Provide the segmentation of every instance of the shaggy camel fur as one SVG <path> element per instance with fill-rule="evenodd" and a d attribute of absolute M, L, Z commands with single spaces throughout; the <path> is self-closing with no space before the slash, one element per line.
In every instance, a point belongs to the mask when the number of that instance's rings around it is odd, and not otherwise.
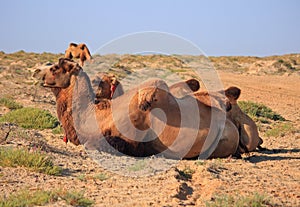
<path fill-rule="evenodd" d="M 233 122 L 239 131 L 240 139 L 239 148 L 238 152 L 241 153 L 253 151 L 257 148 L 259 148 L 263 141 L 259 136 L 257 127 L 255 123 L 247 114 L 242 111 L 237 103 L 237 101 L 240 95 L 241 91 L 238 87 L 229 87 L 225 91 L 211 92 L 205 92 L 201 91 L 193 94 L 199 100 L 205 104 L 209 106 L 216 107 L 224 111 L 227 111 L 227 118 Z"/>
<path fill-rule="evenodd" d="M 43 80 L 43 86 L 51 88 L 57 100 L 57 109 L 58 117 L 61 122 L 66 133 L 71 142 L 78 145 L 80 143 L 90 148 L 100 149 L 104 139 L 122 152 L 126 154 L 138 156 L 147 156 L 153 154 L 161 153 L 166 156 L 176 158 L 190 158 L 197 157 L 200 153 L 203 158 L 214 157 L 226 157 L 235 153 L 237 149 L 239 140 L 238 130 L 232 122 L 223 118 L 225 115 L 221 110 L 207 106 L 191 96 L 186 96 L 180 99 L 178 99 L 168 92 L 168 87 L 162 80 L 153 80 L 146 83 L 141 86 L 136 90 L 130 91 L 124 95 L 117 98 L 113 101 L 105 99 L 95 105 L 93 102 L 94 96 L 88 76 L 83 72 L 81 67 L 73 61 L 66 59 L 60 59 L 59 63 L 39 73 L 40 78 Z M 155 134 L 154 138 L 149 135 Z M 150 127 L 153 133 L 150 133 Z M 129 111 L 129 114 L 124 112 Z"/>
<path fill-rule="evenodd" d="M 98 102 L 102 99 L 111 99 L 115 98 L 124 94 L 124 91 L 122 85 L 118 80 L 116 76 L 112 74 L 103 73 L 99 73 L 95 75 L 91 81 L 95 93 L 96 101 L 94 102 Z M 198 80 L 194 79 L 189 79 L 189 80 L 176 83 L 169 87 L 170 92 L 175 96 L 175 97 L 180 98 L 186 95 L 188 95 L 199 90 L 200 86 L 200 84 Z"/>
<path fill-rule="evenodd" d="M 238 87 L 230 87 L 225 90 L 216 92 L 203 92 L 205 91 L 198 92 L 200 85 L 199 81 L 195 79 L 189 79 L 189 80 L 176 83 L 170 86 L 169 90 L 171 94 L 178 98 L 181 98 L 187 95 L 191 95 L 193 93 L 194 96 L 203 103 L 209 106 L 216 107 L 219 109 L 227 112 L 227 118 L 231 120 L 235 124 L 239 131 L 240 136 L 239 153 L 254 151 L 256 148 L 260 148 L 260 146 L 263 142 L 259 136 L 257 127 L 254 121 L 246 114 L 241 110 L 237 103 L 237 99 L 239 98 L 241 91 Z M 109 98 L 113 92 L 110 88 L 113 88 L 111 79 L 106 77 L 109 75 L 101 74 L 98 76 L 103 80 L 99 87 L 96 91 L 96 96 L 103 98 Z M 117 81 L 115 75 L 113 81 L 118 83 L 117 84 L 122 90 L 122 85 Z M 121 93 L 118 93 L 113 96 L 117 97 Z"/>
<path fill-rule="evenodd" d="M 193 93 L 194 92 L 198 91 L 200 88 L 200 84 L 198 80 L 194 79 L 190 79 L 188 80 L 176 83 L 170 86 L 169 89 L 170 93 L 174 95 L 177 98 L 181 98 L 187 95 L 189 95 Z"/>
<path fill-rule="evenodd" d="M 91 60 L 92 57 L 89 50 L 85 44 L 83 43 L 77 45 L 76 43 L 70 43 L 69 46 L 65 52 L 65 58 L 69 58 L 70 59 L 75 58 L 79 58 L 80 60 L 80 64 L 81 68 L 83 66 L 85 61 L 87 60 Z"/>
<path fill-rule="evenodd" d="M 95 101 L 96 103 L 101 101 L 101 99 L 111 99 L 115 98 L 124 94 L 124 91 L 121 83 L 118 81 L 116 76 L 112 74 L 103 73 L 99 73 L 95 75 L 92 80 L 92 85 L 95 92 Z"/>
<path fill-rule="evenodd" d="M 209 106 L 214 107 L 227 112 L 227 118 L 235 124 L 239 131 L 240 139 L 239 148 L 238 153 L 250 152 L 255 150 L 257 148 L 261 148 L 260 145 L 264 142 L 259 136 L 258 130 L 256 125 L 254 121 L 246 114 L 242 111 L 237 103 L 237 101 L 240 95 L 241 91 L 238 87 L 230 87 L 225 90 L 214 92 L 208 92 L 204 91 L 193 93 L 196 98 L 203 103 Z M 176 84 L 170 87 L 174 87 L 174 91 L 178 91 L 177 87 L 180 87 L 181 93 L 186 94 L 190 92 L 187 88 L 183 88 L 180 83 L 179 85 Z M 189 85 L 189 81 L 185 82 Z M 192 84 L 195 85 L 195 83 Z"/>

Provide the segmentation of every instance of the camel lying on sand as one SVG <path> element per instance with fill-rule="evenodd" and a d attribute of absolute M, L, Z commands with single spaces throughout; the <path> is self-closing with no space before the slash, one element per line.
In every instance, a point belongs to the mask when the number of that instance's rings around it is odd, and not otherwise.
<path fill-rule="evenodd" d="M 43 82 L 43 86 L 51 88 L 57 100 L 57 113 L 67 136 L 70 141 L 76 145 L 83 144 L 91 149 L 100 149 L 105 140 L 122 152 L 126 154 L 138 156 L 147 156 L 153 154 L 161 153 L 166 156 L 176 158 L 193 158 L 199 155 L 205 158 L 212 157 L 226 157 L 234 154 L 237 150 L 239 142 L 239 136 L 238 131 L 234 124 L 226 118 L 223 111 L 206 105 L 191 96 L 186 96 L 182 98 L 178 99 L 168 92 L 168 87 L 163 80 L 152 80 L 145 83 L 137 89 L 127 92 L 123 95 L 113 100 L 102 99 L 98 104 L 94 104 L 94 96 L 90 81 L 87 75 L 78 64 L 71 60 L 62 57 L 59 62 L 50 68 L 40 71 L 37 75 Z M 151 133 L 156 135 L 151 138 Z M 129 114 L 124 112 L 129 111 Z"/>
<path fill-rule="evenodd" d="M 120 96 L 124 94 L 124 91 L 121 83 L 120 83 L 115 75 L 108 73 L 98 73 L 91 79 L 93 89 L 94 89 L 95 94 L 96 102 L 98 102 L 102 99 L 112 99 Z M 174 84 L 169 87 L 169 90 L 175 97 L 180 98 L 186 95 L 190 94 L 199 90 L 200 86 L 200 84 L 198 80 L 194 79 L 188 79 L 190 80 L 179 82 Z"/>
<path fill-rule="evenodd" d="M 91 81 L 92 82 L 92 86 L 94 90 L 95 94 L 95 101 L 96 103 L 101 101 L 101 99 L 111 99 L 115 98 L 124 94 L 124 91 L 122 86 L 115 75 L 108 73 L 110 74 L 104 73 L 99 73 L 95 75 Z"/>
<path fill-rule="evenodd" d="M 241 91 L 238 87 L 230 87 L 225 90 L 214 92 L 205 92 L 203 91 L 192 94 L 199 100 L 205 104 L 210 106 L 215 107 L 227 112 L 227 118 L 232 121 L 239 130 L 240 140 L 239 146 L 238 153 L 241 153 L 253 151 L 257 148 L 261 148 L 263 141 L 259 136 L 257 127 L 255 123 L 247 114 L 242 111 L 237 103 L 237 101 L 240 95 Z"/>
<path fill-rule="evenodd" d="M 211 92 L 202 91 L 198 91 L 200 87 L 199 81 L 195 79 L 188 79 L 190 80 L 179 82 L 174 84 L 169 87 L 169 92 L 177 98 L 181 98 L 187 95 L 193 95 L 199 100 L 203 103 L 209 106 L 216 107 L 219 109 L 227 112 L 227 118 L 235 124 L 239 131 L 240 139 L 239 147 L 238 151 L 241 153 L 253 151 L 257 148 L 260 148 L 260 146 L 263 142 L 259 136 L 257 127 L 254 121 L 246 114 L 241 110 L 237 103 L 237 99 L 239 98 L 241 91 L 238 87 L 230 87 L 223 91 Z M 106 78 L 107 75 L 103 74 L 99 76 L 102 80 L 102 84 L 95 91 L 98 97 L 105 98 L 109 98 L 114 91 L 110 90 L 113 86 L 110 79 Z M 116 80 L 115 76 L 113 81 L 119 83 L 117 84 L 121 89 L 121 84 Z M 117 93 L 116 97 L 120 95 Z"/>
<path fill-rule="evenodd" d="M 75 58 L 79 58 L 80 60 L 80 64 L 81 68 L 83 66 L 85 61 L 87 60 L 91 60 L 92 57 L 89 50 L 85 44 L 83 43 L 77 45 L 76 43 L 70 43 L 68 48 L 66 49 L 65 54 L 65 58 L 69 58 L 70 59 Z"/>

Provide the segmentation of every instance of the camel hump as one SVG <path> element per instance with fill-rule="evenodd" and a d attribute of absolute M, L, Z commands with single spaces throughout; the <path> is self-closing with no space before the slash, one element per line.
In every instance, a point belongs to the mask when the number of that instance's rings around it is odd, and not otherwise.
<path fill-rule="evenodd" d="M 226 89 L 225 92 L 226 97 L 230 100 L 233 99 L 233 100 L 237 100 L 239 97 L 241 93 L 241 90 L 239 88 L 235 87 L 230 87 Z"/>
<path fill-rule="evenodd" d="M 83 43 L 79 44 L 78 47 L 82 50 L 84 50 L 87 46 Z"/>
<path fill-rule="evenodd" d="M 70 42 L 69 47 L 76 47 L 79 46 L 75 43 L 71 43 Z"/>

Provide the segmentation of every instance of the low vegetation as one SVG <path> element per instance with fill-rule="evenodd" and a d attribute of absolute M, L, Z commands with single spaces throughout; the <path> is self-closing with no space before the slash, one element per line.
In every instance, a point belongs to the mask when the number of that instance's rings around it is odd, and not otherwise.
<path fill-rule="evenodd" d="M 177 179 L 184 180 L 188 180 L 192 179 L 192 176 L 195 172 L 196 171 L 192 169 L 188 166 L 185 167 L 185 168 L 181 170 L 176 168 L 176 170 L 178 174 L 176 177 Z"/>
<path fill-rule="evenodd" d="M 60 175 L 62 171 L 61 167 L 54 165 L 50 157 L 43 153 L 38 150 L 34 151 L 30 151 L 26 149 L 20 148 L 22 149 L 15 149 L 8 147 L 0 147 L 0 166 L 5 167 L 24 167 L 30 170 L 34 171 L 51 175 Z"/>
<path fill-rule="evenodd" d="M 12 110 L 23 108 L 23 106 L 15 101 L 11 98 L 6 97 L 2 97 L 1 99 L 0 97 L 0 106 L 4 106 Z"/>
<path fill-rule="evenodd" d="M 22 50 L 14 53 L 7 54 L 3 52 L 0 52 L 0 65 L 9 65 L 12 63 L 17 62 L 18 67 L 20 67 L 20 69 L 25 68 L 30 68 L 34 66 L 38 63 L 43 64 L 46 62 L 53 62 L 51 63 L 57 62 L 58 59 L 63 56 L 62 54 L 58 54 L 46 53 L 47 52 L 42 53 L 38 53 L 26 52 Z"/>
<path fill-rule="evenodd" d="M 63 192 L 65 191 L 61 191 L 57 193 L 58 195 L 58 197 L 62 198 L 68 204 L 74 206 L 80 206 L 84 207 L 88 206 L 92 206 L 94 202 L 89 199 L 85 198 L 83 193 L 82 192 L 74 191 L 69 191 Z"/>
<path fill-rule="evenodd" d="M 256 192 L 256 193 L 251 194 L 246 196 L 239 196 L 223 195 L 213 197 L 210 202 L 206 202 L 206 206 L 209 207 L 256 207 L 273 206 L 269 198 L 265 194 L 261 194 Z"/>
<path fill-rule="evenodd" d="M 271 129 L 268 129 L 265 134 L 268 137 L 282 137 L 286 135 L 288 133 L 296 131 L 292 123 L 288 122 L 278 122 L 280 123 L 275 123 L 271 125 Z"/>
<path fill-rule="evenodd" d="M 52 116 L 50 112 L 45 110 L 35 108 L 25 107 L 27 108 L 22 108 L 11 111 L 1 117 L 0 118 L 0 122 L 8 122 L 16 124 L 24 128 L 29 129 L 42 129 L 53 128 L 57 126 L 58 124 L 58 119 L 53 116 Z"/>
<path fill-rule="evenodd" d="M 55 134 L 63 134 L 64 130 L 63 132 L 63 129 L 61 125 L 57 125 L 56 127 L 52 129 L 52 133 Z"/>
<path fill-rule="evenodd" d="M 94 202 L 84 197 L 83 193 L 75 191 L 65 191 L 61 190 L 51 191 L 38 190 L 34 191 L 27 190 L 23 190 L 6 198 L 2 197 L 2 199 L 0 196 L 0 206 L 3 207 L 18 207 L 39 206 L 54 203 L 60 199 L 64 200 L 68 205 L 74 206 L 78 206 L 87 207 L 92 205 L 93 203 Z"/>
<path fill-rule="evenodd" d="M 285 118 L 268 107 L 262 104 L 249 101 L 241 101 L 238 103 L 241 109 L 253 119 L 256 123 L 260 131 L 263 132 L 266 137 L 282 137 L 289 133 L 292 133 L 297 131 L 293 124 L 285 119 Z"/>
<path fill-rule="evenodd" d="M 89 176 L 91 175 L 81 174 L 76 177 L 81 181 L 85 181 L 84 182 L 90 179 L 95 180 L 103 181 L 109 179 L 110 176 L 105 173 L 100 173 L 95 175 Z"/>
<path fill-rule="evenodd" d="M 247 56 L 230 56 L 212 57 L 208 57 L 213 64 L 216 69 L 221 70 L 225 70 L 241 72 L 245 72 L 253 70 L 258 73 L 277 74 L 288 73 L 292 73 L 300 70 L 300 58 L 299 54 L 286 54 L 288 55 L 276 56 L 261 57 Z"/>
<path fill-rule="evenodd" d="M 285 121 L 285 118 L 283 117 L 279 114 L 273 111 L 273 110 L 266 106 L 262 104 L 253 102 L 251 101 L 239 101 L 238 103 L 241 109 L 252 118 L 256 121 L 267 122 L 269 121 L 267 120 L 274 121 Z"/>
<path fill-rule="evenodd" d="M 133 171 L 134 172 L 143 170 L 146 166 L 146 161 L 144 160 L 140 160 L 136 161 L 133 165 L 128 167 L 129 172 L 130 171 Z"/>

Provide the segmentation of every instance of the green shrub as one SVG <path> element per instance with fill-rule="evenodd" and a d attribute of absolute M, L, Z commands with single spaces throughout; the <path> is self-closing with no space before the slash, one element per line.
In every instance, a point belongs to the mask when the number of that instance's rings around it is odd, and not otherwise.
<path fill-rule="evenodd" d="M 209 207 L 257 207 L 272 206 L 272 205 L 269 198 L 265 195 L 264 194 L 260 194 L 256 192 L 251 195 L 243 196 L 236 196 L 234 197 L 230 195 L 224 195 L 216 196 L 216 197 L 211 200 L 213 201 L 206 202 L 206 206 Z"/>
<path fill-rule="evenodd" d="M 0 196 L 0 206 L 3 207 L 18 207 L 39 206 L 44 205 L 58 201 L 58 197 L 65 201 L 68 205 L 75 206 L 87 207 L 92 205 L 94 202 L 84 197 L 84 196 L 81 192 L 73 191 L 66 191 L 60 190 L 52 191 L 36 190 L 38 191 L 23 190 L 18 193 L 14 194 L 13 194 L 7 198 L 1 198 Z"/>
<path fill-rule="evenodd" d="M 108 175 L 104 173 L 101 173 L 96 175 L 92 178 L 102 181 L 106 180 L 110 177 Z"/>
<path fill-rule="evenodd" d="M 0 199 L 0 206 L 3 207 L 17 207 L 38 206 L 44 205 L 50 202 L 57 201 L 57 196 L 54 194 L 48 191 L 40 191 L 42 190 L 32 192 L 29 190 L 24 190 L 20 192 L 12 195 L 5 199 L 5 198 Z"/>
<path fill-rule="evenodd" d="M 143 170 L 146 166 L 146 161 L 144 160 L 140 160 L 136 161 L 133 165 L 128 167 L 128 168 L 130 171 L 134 171 L 134 172 Z"/>
<path fill-rule="evenodd" d="M 281 137 L 286 135 L 287 133 L 292 132 L 295 130 L 294 125 L 293 127 L 292 123 L 288 122 L 279 122 L 281 123 L 276 123 L 272 125 L 272 128 L 266 131 L 265 135 L 268 137 Z"/>
<path fill-rule="evenodd" d="M 63 134 L 64 132 L 63 127 L 62 129 L 61 125 L 58 125 L 58 126 L 52 129 L 52 133 L 55 134 Z"/>
<path fill-rule="evenodd" d="M 58 120 L 49 113 L 51 112 L 44 110 L 35 108 L 31 108 L 29 107 L 27 108 L 23 108 L 14 110 L 0 117 L 0 122 L 7 122 L 14 123 L 24 128 L 29 129 L 40 129 L 53 128 L 57 126 L 58 122 Z"/>
<path fill-rule="evenodd" d="M 59 194 L 59 198 L 60 197 L 64 200 L 70 205 L 75 206 L 80 206 L 84 207 L 87 206 L 91 206 L 94 202 L 84 197 L 83 193 L 75 191 L 68 192 L 64 192 L 62 190 Z"/>
<path fill-rule="evenodd" d="M 4 97 L 2 98 L 0 98 L 0 105 L 3 106 L 4 106 L 12 110 L 17 109 L 19 109 L 23 107 L 23 106 L 14 101 L 13 99 Z"/>
<path fill-rule="evenodd" d="M 5 147 L 0 147 L 0 166 L 5 167 L 18 167 L 18 166 L 27 168 L 34 171 L 51 175 L 60 175 L 62 170 L 60 166 L 55 166 L 50 158 L 44 154 L 39 151 L 35 151 L 33 152 L 29 151 L 26 149 L 16 149 Z"/>
<path fill-rule="evenodd" d="M 240 107 L 242 110 L 243 111 L 251 117 L 255 117 L 263 120 L 266 121 L 265 119 L 269 119 L 275 121 L 285 121 L 285 118 L 273 111 L 268 107 L 262 104 L 249 101 L 239 101 L 238 103 Z"/>

